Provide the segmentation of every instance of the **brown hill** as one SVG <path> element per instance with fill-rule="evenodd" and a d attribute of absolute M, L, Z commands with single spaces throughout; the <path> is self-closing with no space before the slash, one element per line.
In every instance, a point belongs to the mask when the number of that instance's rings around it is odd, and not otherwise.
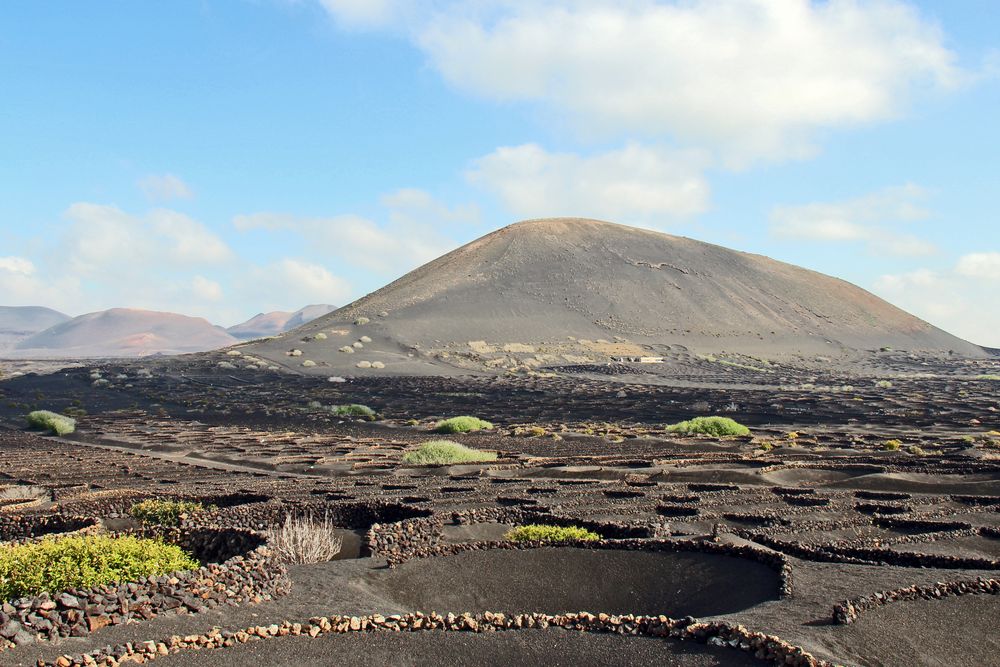
<path fill-rule="evenodd" d="M 238 341 L 222 329 L 211 324 L 205 319 L 170 313 L 134 309 L 116 308 L 83 315 L 49 328 L 19 342 L 10 352 L 10 356 L 29 358 L 135 357 L 156 354 L 177 354 L 211 350 L 230 345 Z"/>
<path fill-rule="evenodd" d="M 303 325 L 319 317 L 335 310 L 337 307 L 327 304 L 311 304 L 294 312 L 282 311 L 274 311 L 259 314 L 242 323 L 226 328 L 227 333 L 242 340 L 273 336 Z"/>
<path fill-rule="evenodd" d="M 12 307 L 8 306 L 0 306 L 0 353 L 33 334 L 70 319 L 68 315 L 45 307 L 29 306 Z"/>
<path fill-rule="evenodd" d="M 355 370 L 358 361 L 380 361 L 388 366 L 380 372 L 421 372 L 427 364 L 501 369 L 526 354 L 537 364 L 582 360 L 605 361 L 616 355 L 654 354 L 670 345 L 682 345 L 694 351 L 741 353 L 775 358 L 785 355 L 823 355 L 891 347 L 895 349 L 982 356 L 983 349 L 940 330 L 848 282 L 761 256 L 736 251 L 690 239 L 593 220 L 550 219 L 521 222 L 493 232 L 417 269 L 385 287 L 307 325 L 254 348 L 260 354 L 294 367 L 307 358 L 326 368 Z M 358 341 L 362 335 L 373 339 L 351 353 L 337 351 Z M 302 356 L 287 357 L 292 347 L 302 349 Z M 322 331 L 320 340 L 301 340 Z"/>

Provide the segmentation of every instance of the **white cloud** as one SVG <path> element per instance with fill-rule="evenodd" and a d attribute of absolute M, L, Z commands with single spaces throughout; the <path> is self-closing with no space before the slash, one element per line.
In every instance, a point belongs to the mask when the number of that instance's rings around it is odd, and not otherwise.
<path fill-rule="evenodd" d="M 70 276 L 64 276 L 52 281 L 47 280 L 40 274 L 34 262 L 26 258 L 17 256 L 0 257 L 0 305 L 44 305 L 61 310 L 69 310 L 78 302 L 80 286 L 78 280 Z"/>
<path fill-rule="evenodd" d="M 254 269 L 252 284 L 243 286 L 245 291 L 253 290 L 248 295 L 248 302 L 255 303 L 260 310 L 265 310 L 282 308 L 289 309 L 293 304 L 326 303 L 338 305 L 344 304 L 351 294 L 351 287 L 347 281 L 334 275 L 324 267 L 299 259 L 286 258 L 272 264 Z"/>
<path fill-rule="evenodd" d="M 366 27 L 383 26 L 393 21 L 398 9 L 398 3 L 391 0 L 319 0 L 320 4 L 333 16 L 339 21 L 348 25 Z"/>
<path fill-rule="evenodd" d="M 481 213 L 476 203 L 460 204 L 450 208 L 424 190 L 413 188 L 403 188 L 380 197 L 380 203 L 388 209 L 391 221 L 397 224 L 428 224 L 433 226 L 445 224 L 478 224 L 481 220 Z"/>
<path fill-rule="evenodd" d="M 927 194 L 921 187 L 911 184 L 883 189 L 865 196 L 840 202 L 824 202 L 793 206 L 775 206 L 770 215 L 772 233 L 777 236 L 812 241 L 837 242 L 866 242 L 873 252 L 882 252 L 902 256 L 917 256 L 933 254 L 937 250 L 934 245 L 911 234 L 902 232 L 897 227 L 899 223 L 906 223 L 929 218 L 931 212 L 920 204 Z"/>
<path fill-rule="evenodd" d="M 145 215 L 133 215 L 114 206 L 78 201 L 66 210 L 62 227 L 42 244 L 30 241 L 28 246 L 45 247 L 46 253 L 31 257 L 0 257 L 0 294 L 5 302 L 48 306 L 73 314 L 120 306 L 179 312 L 213 318 L 220 315 L 219 304 L 225 302 L 222 284 L 194 272 L 196 268 L 205 267 L 232 279 L 236 270 L 235 255 L 225 242 L 201 223 L 175 211 L 160 208 Z"/>
<path fill-rule="evenodd" d="M 880 276 L 873 284 L 873 291 L 895 304 L 949 332 L 975 343 L 1000 348 L 1000 309 L 983 306 L 996 302 L 997 283 L 990 281 L 1000 280 L 1000 272 L 992 273 L 999 265 L 991 266 L 991 262 L 1000 259 L 1000 253 L 988 253 L 968 254 L 960 258 L 953 269 L 939 271 L 920 269 L 905 273 Z"/>
<path fill-rule="evenodd" d="M 200 223 L 178 212 L 165 209 L 154 210 L 145 217 L 131 215 L 113 206 L 82 202 L 71 205 L 65 215 L 72 222 L 65 234 L 65 254 L 74 269 L 85 275 L 105 275 L 110 269 L 126 267 L 138 272 L 168 263 L 197 264 L 216 264 L 233 259 L 233 253 L 222 239 Z"/>
<path fill-rule="evenodd" d="M 661 219 L 690 216 L 704 211 L 708 207 L 709 187 L 702 173 L 707 161 L 704 155 L 689 151 L 671 151 L 646 147 L 631 142 L 624 148 L 590 156 L 573 153 L 552 153 L 535 144 L 499 148 L 491 154 L 475 160 L 467 175 L 469 181 L 495 193 L 512 213 L 524 217 L 574 216 L 603 218 L 620 222 L 647 223 Z"/>
<path fill-rule="evenodd" d="M 978 278 L 988 280 L 1000 281 L 1000 252 L 985 252 L 981 253 L 974 253 L 968 254 L 960 258 L 956 267 L 956 272 L 961 275 L 972 278 Z"/>
<path fill-rule="evenodd" d="M 297 222 L 296 217 L 288 214 L 265 212 L 250 214 L 241 214 L 234 217 L 233 222 L 234 227 L 239 231 L 244 232 L 257 229 L 272 231 L 294 228 Z"/>
<path fill-rule="evenodd" d="M 363 216 L 349 214 L 318 218 L 298 217 L 284 213 L 262 212 L 235 216 L 232 223 L 239 230 L 291 231 L 299 235 L 308 249 L 321 249 L 326 257 L 332 257 L 351 265 L 384 274 L 398 274 L 416 267 L 453 248 L 455 243 L 441 233 L 449 226 L 464 227 L 479 220 L 478 208 L 471 205 L 448 207 L 422 190 L 404 189 L 382 196 L 381 203 L 386 209 L 387 222 L 381 223 Z"/>
<path fill-rule="evenodd" d="M 445 79 L 459 89 L 491 100 L 537 102 L 559 119 L 569 118 L 587 135 L 623 135 L 669 136 L 687 144 L 714 146 L 736 165 L 753 159 L 798 157 L 814 152 L 815 131 L 891 119 L 903 112 L 919 90 L 951 90 L 971 77 L 959 68 L 941 30 L 915 7 L 899 0 L 860 3 L 855 0 L 691 0 L 667 2 L 648 0 L 501 0 L 405 1 L 321 0 L 324 7 L 341 22 L 372 27 L 392 26 L 406 30 Z"/>
<path fill-rule="evenodd" d="M 148 217 L 150 227 L 166 244 L 166 250 L 174 261 L 188 263 L 204 263 L 213 264 L 227 261 L 233 258 L 233 252 L 221 239 L 202 224 L 181 213 L 164 209 L 159 209 L 150 213 Z"/>
<path fill-rule="evenodd" d="M 193 197 L 193 193 L 189 187 L 181 178 L 169 173 L 163 174 L 150 174 L 139 180 L 139 186 L 146 197 L 153 201 L 167 201 L 177 199 L 189 199 Z"/>
<path fill-rule="evenodd" d="M 0 257 L 0 271 L 16 274 L 28 276 L 35 272 L 35 266 L 31 261 L 23 257 L 11 256 Z"/>
<path fill-rule="evenodd" d="M 210 301 L 215 302 L 223 300 L 224 296 L 224 292 L 222 286 L 217 282 L 196 274 L 192 281 L 192 291 L 196 299 L 204 301 Z"/>

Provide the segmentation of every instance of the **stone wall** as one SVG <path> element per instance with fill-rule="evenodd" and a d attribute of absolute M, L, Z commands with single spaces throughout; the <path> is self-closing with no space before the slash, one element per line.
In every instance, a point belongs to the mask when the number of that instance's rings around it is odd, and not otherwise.
<path fill-rule="evenodd" d="M 94 519 L 80 516 L 70 516 L 62 514 L 33 515 L 28 514 L 13 514 L 9 515 L 0 515 L 0 542 L 17 542 L 36 538 L 51 534 L 77 532 L 96 527 L 98 522 Z"/>
<path fill-rule="evenodd" d="M 859 546 L 839 546 L 835 544 L 827 544 L 813 545 L 774 538 L 763 534 L 749 531 L 738 531 L 736 534 L 765 546 L 802 559 L 815 561 L 857 564 L 884 564 L 907 567 L 926 567 L 956 569 L 1000 570 L 1000 560 L 909 552 L 900 552 L 889 549 Z M 947 537 L 966 534 L 979 534 L 985 529 L 968 529 L 970 530 L 944 532 L 940 535 Z M 901 539 L 900 544 L 909 540 Z"/>
<path fill-rule="evenodd" d="M 312 617 L 307 623 L 288 622 L 263 626 L 252 626 L 236 631 L 215 629 L 203 635 L 173 636 L 161 640 L 107 647 L 80 656 L 63 656 L 54 662 L 38 664 L 54 667 L 74 667 L 99 664 L 115 667 L 126 662 L 143 663 L 186 650 L 204 651 L 279 637 L 308 639 L 331 634 L 390 632 L 513 632 L 526 629 L 610 633 L 633 637 L 645 637 L 694 642 L 747 653 L 760 660 L 790 667 L 832 667 L 831 663 L 817 658 L 806 651 L 777 637 L 723 622 L 698 622 L 692 619 L 675 619 L 665 616 L 619 615 L 583 612 L 552 615 L 537 613 L 508 614 L 487 612 L 476 614 L 445 614 L 416 612 L 401 615 L 337 616 Z"/>
<path fill-rule="evenodd" d="M 855 622 L 861 613 L 894 602 L 921 599 L 939 599 L 945 597 L 972 594 L 1000 594 L 1000 580 L 979 578 L 974 580 L 943 582 L 930 586 L 914 586 L 862 596 L 841 602 L 834 606 L 832 616 L 836 624 L 849 624 Z"/>

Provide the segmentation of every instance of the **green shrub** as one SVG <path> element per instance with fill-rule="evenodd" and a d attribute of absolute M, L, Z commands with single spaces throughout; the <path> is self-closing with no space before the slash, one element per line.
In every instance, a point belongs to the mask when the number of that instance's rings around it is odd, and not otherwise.
<path fill-rule="evenodd" d="M 59 538 L 47 538 L 37 542 L 0 547 L 0 600 L 10 600 L 43 592 L 54 593 L 73 588 L 86 588 L 106 584 L 132 581 L 149 576 L 157 576 L 171 572 L 198 568 L 199 563 L 179 547 L 156 540 L 133 537 L 85 536 L 71 536 Z"/>
<path fill-rule="evenodd" d="M 979 380 L 1000 381 L 1000 375 L 994 374 L 984 374 L 975 377 L 975 379 Z"/>
<path fill-rule="evenodd" d="M 434 430 L 439 433 L 451 434 L 482 430 L 490 430 L 494 427 L 492 423 L 470 416 L 459 416 L 440 421 L 435 425 Z"/>
<path fill-rule="evenodd" d="M 350 404 L 348 405 L 335 405 L 330 408 L 331 412 L 338 416 L 354 416 L 372 418 L 376 417 L 376 412 L 369 407 L 361 404 Z"/>
<path fill-rule="evenodd" d="M 696 417 L 690 420 L 671 425 L 666 428 L 668 432 L 688 435 L 693 434 L 702 434 L 716 436 L 745 436 L 750 434 L 750 429 L 728 417 L 710 416 L 711 417 Z"/>
<path fill-rule="evenodd" d="M 179 526 L 182 517 L 209 509 L 199 502 L 195 501 L 182 501 L 150 499 L 134 504 L 130 510 L 130 516 L 146 525 Z"/>
<path fill-rule="evenodd" d="M 883 447 L 884 451 L 898 451 L 902 446 L 902 441 L 895 439 L 891 439 L 884 442 Z"/>
<path fill-rule="evenodd" d="M 424 442 L 417 450 L 406 452 L 402 458 L 403 464 L 420 465 L 468 463 L 494 461 L 498 458 L 495 452 L 486 452 L 470 448 L 455 442 L 444 440 Z"/>
<path fill-rule="evenodd" d="M 580 541 L 593 541 L 601 539 L 600 535 L 587 529 L 572 526 L 566 527 L 538 524 L 531 524 L 517 527 L 509 531 L 504 535 L 505 539 L 515 541 L 569 542 Z"/>
<path fill-rule="evenodd" d="M 27 416 L 27 420 L 30 426 L 38 428 L 43 428 L 54 434 L 61 436 L 73 433 L 75 429 L 75 419 L 46 410 L 39 410 L 31 412 Z"/>

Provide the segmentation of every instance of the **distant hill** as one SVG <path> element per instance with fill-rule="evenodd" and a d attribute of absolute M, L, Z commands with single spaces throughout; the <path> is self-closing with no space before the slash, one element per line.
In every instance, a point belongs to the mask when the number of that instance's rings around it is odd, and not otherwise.
<path fill-rule="evenodd" d="M 55 325 L 20 341 L 8 352 L 11 356 L 43 358 L 122 357 L 136 357 L 154 354 L 177 354 L 213 350 L 238 342 L 220 327 L 214 326 L 204 319 L 171 313 L 135 309 L 115 308 L 109 310 L 86 314 Z"/>
<path fill-rule="evenodd" d="M 422 266 L 381 289 L 293 331 L 251 346 L 253 352 L 290 367 L 301 367 L 302 359 L 316 362 L 316 372 L 377 372 L 357 368 L 357 362 L 382 362 L 380 373 L 434 372 L 434 368 L 501 370 L 518 365 L 606 361 L 615 356 L 663 354 L 672 347 L 699 353 L 727 352 L 775 358 L 787 355 L 820 356 L 885 348 L 982 357 L 985 350 L 931 325 L 848 282 L 782 262 L 686 238 L 594 220 L 548 219 L 522 222 L 500 229 Z M 292 348 L 301 349 L 301 356 L 287 356 Z M 354 352 L 337 351 L 351 345 Z"/>
<path fill-rule="evenodd" d="M 0 306 L 0 353 L 36 333 L 55 325 L 69 320 L 70 316 L 48 308 L 33 306 Z"/>
<path fill-rule="evenodd" d="M 229 334 L 242 340 L 273 336 L 303 325 L 319 317 L 335 310 L 337 307 L 327 304 L 312 304 L 294 312 L 282 311 L 274 311 L 267 313 L 261 313 L 244 322 L 225 329 Z"/>

